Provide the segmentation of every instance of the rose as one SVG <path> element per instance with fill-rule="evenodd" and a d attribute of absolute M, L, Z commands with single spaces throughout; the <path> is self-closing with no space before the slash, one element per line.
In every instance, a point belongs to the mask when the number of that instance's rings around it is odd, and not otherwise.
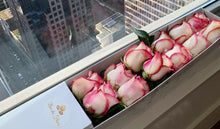
<path fill-rule="evenodd" d="M 220 21 L 218 21 L 214 19 L 213 19 L 209 25 L 203 30 L 201 32 L 207 39 L 210 43 L 212 43 L 220 37 Z"/>
<path fill-rule="evenodd" d="M 144 80 L 139 77 L 133 76 L 130 80 L 123 84 L 118 90 L 119 97 L 126 106 L 128 106 L 136 101 L 146 94 L 148 91 L 149 93 L 149 87 L 146 81 L 144 82 L 143 82 Z"/>
<path fill-rule="evenodd" d="M 118 95 L 113 88 L 110 83 L 111 82 L 106 82 L 108 83 L 105 83 L 98 88 L 101 89 L 104 93 L 108 94 L 117 98 L 118 96 Z"/>
<path fill-rule="evenodd" d="M 172 27 L 169 31 L 169 34 L 171 38 L 175 40 L 175 42 L 177 42 L 181 44 L 185 41 L 194 33 L 192 28 L 190 24 L 184 21 L 183 22 L 182 24 L 177 24 Z"/>
<path fill-rule="evenodd" d="M 90 70 L 88 73 L 89 78 L 88 76 L 88 78 L 92 80 L 98 81 L 100 84 L 104 83 L 104 80 L 98 75 L 99 74 L 95 72 Z"/>
<path fill-rule="evenodd" d="M 209 19 L 202 13 L 195 13 L 194 16 L 189 19 L 188 22 L 191 26 L 195 32 L 199 32 L 200 31 L 204 28 L 209 24 Z"/>
<path fill-rule="evenodd" d="M 147 78 L 152 81 L 157 81 L 161 79 L 164 75 L 174 70 L 172 68 L 173 64 L 170 58 L 168 57 L 164 54 L 158 54 L 160 53 L 156 51 L 155 56 L 151 59 L 145 62 L 143 65 L 144 72 L 142 73 L 144 78 Z"/>
<path fill-rule="evenodd" d="M 125 65 L 122 63 L 117 64 L 115 67 L 115 65 L 111 65 L 107 68 L 105 72 L 107 82 L 108 80 L 112 86 L 116 89 L 117 89 L 123 84 L 133 77 L 135 75 L 133 75 L 131 70 L 127 70 L 125 69 Z"/>
<path fill-rule="evenodd" d="M 188 49 L 191 53 L 194 58 L 196 55 L 197 55 L 209 46 L 210 44 L 206 38 L 201 34 L 199 33 L 195 33 L 197 34 L 192 35 L 188 40 L 184 42 L 183 46 Z"/>
<path fill-rule="evenodd" d="M 161 53 L 164 53 L 169 50 L 172 49 L 175 42 L 174 40 L 170 38 L 168 34 L 164 31 L 161 31 L 161 32 L 158 39 L 153 42 L 151 46 L 151 48 L 155 51 L 157 51 Z"/>
<path fill-rule="evenodd" d="M 134 46 L 129 49 L 126 53 L 123 59 L 123 63 L 125 64 L 128 69 L 130 69 L 135 72 L 139 72 L 141 70 L 143 62 L 151 58 L 152 58 L 152 52 L 151 48 L 144 44 L 144 42 L 139 42 L 141 43 L 137 46 Z"/>
<path fill-rule="evenodd" d="M 116 97 L 104 92 L 100 89 L 94 89 L 94 90 L 88 93 L 83 99 L 83 104 L 87 111 L 92 114 L 101 115 L 105 115 L 109 108 L 114 105 L 118 103 L 119 103 L 119 101 Z"/>
<path fill-rule="evenodd" d="M 81 100 L 84 96 L 96 87 L 98 88 L 100 85 L 101 84 L 97 81 L 93 80 L 83 77 L 80 77 L 72 81 L 71 89 L 73 93 L 77 98 Z"/>
<path fill-rule="evenodd" d="M 187 49 L 183 46 L 178 43 L 175 43 L 173 49 L 172 49 L 165 53 L 171 60 L 173 63 L 173 67 L 175 71 L 176 71 L 183 66 L 192 59 L 192 56 L 188 49 Z"/>

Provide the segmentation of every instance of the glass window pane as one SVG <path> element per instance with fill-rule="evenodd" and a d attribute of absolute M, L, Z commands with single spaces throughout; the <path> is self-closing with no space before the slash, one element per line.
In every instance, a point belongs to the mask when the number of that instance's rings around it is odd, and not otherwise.
<path fill-rule="evenodd" d="M 96 51 L 112 43 L 130 33 L 132 28 L 141 28 L 154 21 L 184 6 L 193 1 L 194 0 L 168 0 L 164 1 L 158 0 L 7 0 L 7 4 L 5 0 L 0 0 L 0 7 L 1 10 L 0 15 L 0 34 L 0 88 L 0 100 L 1 100 L 41 80 L 62 69 Z"/>

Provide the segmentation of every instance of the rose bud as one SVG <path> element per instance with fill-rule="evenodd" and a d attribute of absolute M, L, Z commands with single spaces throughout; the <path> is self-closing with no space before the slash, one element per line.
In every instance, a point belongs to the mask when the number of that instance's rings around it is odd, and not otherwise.
<path fill-rule="evenodd" d="M 111 94 L 106 93 L 101 89 L 94 89 L 94 90 L 88 93 L 83 99 L 83 104 L 86 109 L 92 114 L 101 115 L 105 115 L 109 108 L 116 104 L 120 103 L 120 102 L 116 97 L 111 95 Z"/>
<path fill-rule="evenodd" d="M 100 85 L 101 84 L 97 81 L 93 80 L 83 77 L 80 77 L 72 81 L 71 89 L 74 95 L 79 99 L 81 99 L 95 87 L 99 87 Z"/>
<path fill-rule="evenodd" d="M 173 64 L 170 58 L 168 57 L 164 54 L 159 54 L 159 52 L 156 52 L 155 56 L 150 60 L 146 61 L 143 66 L 144 71 L 143 73 L 143 77 L 146 78 L 147 78 L 152 81 L 157 81 L 159 80 L 165 75 L 173 70 L 172 68 Z"/>
<path fill-rule="evenodd" d="M 152 52 L 151 48 L 149 48 L 146 44 L 145 46 L 144 42 L 139 42 L 141 43 L 137 46 L 133 47 L 127 51 L 123 59 L 123 63 L 127 66 L 128 69 L 130 69 L 135 72 L 139 72 L 141 70 L 143 62 L 147 60 L 148 59 L 152 58 Z"/>
<path fill-rule="evenodd" d="M 112 86 L 116 89 L 117 89 L 123 84 L 128 81 L 128 80 L 134 76 L 135 75 L 133 75 L 131 70 L 127 70 L 125 69 L 125 65 L 122 63 L 120 63 L 116 65 L 115 69 L 112 70 L 107 73 L 107 81 L 109 81 Z"/>
<path fill-rule="evenodd" d="M 93 71 L 89 71 L 88 74 L 89 77 L 88 78 L 92 80 L 94 80 L 100 82 L 100 84 L 103 84 L 104 82 L 104 80 L 98 75 L 99 74 Z"/>
<path fill-rule="evenodd" d="M 105 93 L 101 90 L 96 89 L 92 91 L 87 94 L 83 99 L 83 104 L 86 109 L 92 114 L 101 115 L 103 115 L 108 111 L 109 107 L 109 102 L 106 96 L 105 97 Z"/>
<path fill-rule="evenodd" d="M 188 49 L 191 53 L 194 58 L 196 55 L 197 55 L 209 46 L 210 44 L 206 38 L 201 34 L 199 33 L 197 33 L 195 34 L 188 39 L 188 40 L 184 42 L 183 46 Z"/>
<path fill-rule="evenodd" d="M 112 96 L 116 97 L 117 99 L 118 95 L 113 88 L 110 83 L 111 82 L 106 82 L 108 83 L 103 83 L 105 84 L 101 85 L 99 89 L 100 89 L 105 93 L 110 94 Z"/>
<path fill-rule="evenodd" d="M 191 29 L 191 25 L 188 23 L 184 21 L 183 22 L 182 24 L 177 24 L 175 25 L 169 30 L 169 34 L 171 38 L 175 40 L 175 42 L 177 42 L 181 44 L 185 41 L 194 33 L 192 27 Z"/>
<path fill-rule="evenodd" d="M 161 32 L 158 39 L 153 42 L 151 46 L 154 51 L 157 51 L 161 53 L 164 53 L 169 50 L 172 49 L 173 45 L 174 45 L 175 41 L 169 37 L 169 36 L 165 31 L 161 31 Z"/>
<path fill-rule="evenodd" d="M 220 21 L 215 20 L 213 19 L 209 25 L 203 30 L 202 31 L 201 33 L 205 36 L 210 43 L 212 43 L 220 37 Z"/>
<path fill-rule="evenodd" d="M 133 77 L 128 81 L 121 86 L 118 90 L 119 97 L 126 106 L 128 106 L 136 101 L 146 94 L 148 91 L 149 93 L 149 89 L 148 84 L 147 87 L 148 87 L 146 90 L 144 85 L 143 87 L 142 81 L 144 80 L 140 80 L 140 79 L 139 75 L 138 77 L 135 76 Z M 148 83 L 144 83 L 146 84 Z"/>
<path fill-rule="evenodd" d="M 104 80 L 108 81 L 107 80 L 107 75 L 108 73 L 116 68 L 116 65 L 114 64 L 112 64 L 105 70 L 104 75 Z"/>
<path fill-rule="evenodd" d="M 173 49 L 172 49 L 165 53 L 171 60 L 173 63 L 173 67 L 175 71 L 176 71 L 183 66 L 192 59 L 192 55 L 191 55 L 190 51 L 183 46 L 178 43 L 175 43 Z"/>
<path fill-rule="evenodd" d="M 199 32 L 200 31 L 204 28 L 209 24 L 209 18 L 208 18 L 202 13 L 195 13 L 194 16 L 189 19 L 188 22 L 191 26 L 195 32 Z"/>

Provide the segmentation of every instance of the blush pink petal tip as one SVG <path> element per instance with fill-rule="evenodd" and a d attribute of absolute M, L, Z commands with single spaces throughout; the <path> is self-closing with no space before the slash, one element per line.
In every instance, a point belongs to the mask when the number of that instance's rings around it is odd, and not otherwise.
<path fill-rule="evenodd" d="M 207 40 L 211 43 L 212 43 L 220 37 L 220 28 L 219 30 L 220 26 L 220 21 L 213 19 L 207 27 L 200 32 L 207 38 Z"/>
<path fill-rule="evenodd" d="M 175 43 L 173 49 L 172 49 L 165 53 L 171 60 L 173 63 L 173 68 L 176 72 L 179 69 L 192 59 L 192 55 L 188 49 L 187 49 L 183 46 L 178 43 Z"/>
<path fill-rule="evenodd" d="M 88 73 L 89 78 L 88 76 L 88 78 L 92 80 L 98 81 L 100 84 L 104 83 L 104 80 L 100 77 L 98 73 L 95 72 L 90 70 Z"/>
<path fill-rule="evenodd" d="M 107 81 L 109 81 L 112 86 L 116 89 L 117 89 L 123 84 L 127 81 L 134 76 L 135 75 L 133 75 L 131 70 L 127 70 L 125 69 L 125 65 L 122 63 L 118 63 L 120 64 L 117 64 L 115 69 L 114 69 L 109 72 L 108 71 L 107 77 Z"/>
<path fill-rule="evenodd" d="M 188 22 L 191 26 L 195 32 L 199 32 L 200 31 L 204 28 L 209 24 L 209 18 L 208 18 L 202 13 L 195 13 L 194 16 L 189 19 Z"/>
<path fill-rule="evenodd" d="M 181 44 L 189 38 L 194 32 L 190 24 L 184 21 L 183 20 L 182 24 L 177 24 L 172 27 L 169 31 L 169 33 L 170 37 L 176 41 L 177 42 Z"/>
<path fill-rule="evenodd" d="M 189 38 L 186 42 L 184 42 L 183 46 L 189 50 L 193 57 L 194 57 L 200 53 L 207 48 L 210 44 L 208 40 L 200 33 L 197 33 L 195 34 Z"/>
<path fill-rule="evenodd" d="M 126 53 L 123 58 L 123 62 L 126 66 L 129 70 L 130 69 L 135 72 L 139 72 L 141 70 L 143 62 L 151 58 L 152 58 L 153 54 L 152 50 L 150 50 L 152 49 L 143 43 L 145 42 L 140 42 L 138 46 L 135 48 L 136 47 L 132 47 L 132 49 L 129 49 Z"/>
<path fill-rule="evenodd" d="M 83 99 L 83 104 L 85 108 L 89 111 L 90 111 L 91 114 L 102 115 L 106 115 L 104 114 L 108 111 L 109 107 L 109 103 L 108 99 L 105 95 L 101 90 L 95 89 L 97 90 L 94 90 L 86 95 Z"/>
<path fill-rule="evenodd" d="M 153 50 L 155 50 L 161 53 L 164 53 L 169 50 L 172 49 L 175 42 L 171 39 L 159 39 L 161 40 L 157 40 L 153 46 L 152 44 Z"/>
<path fill-rule="evenodd" d="M 142 83 L 145 83 L 141 81 L 143 80 L 137 79 L 139 78 L 135 76 L 133 77 L 128 81 L 121 86 L 118 90 L 119 97 L 126 106 L 128 106 L 135 102 L 143 96 L 148 92 L 145 88 Z"/>
<path fill-rule="evenodd" d="M 162 58 L 160 54 L 158 53 L 160 52 L 156 52 L 154 57 L 151 59 L 147 61 L 143 64 L 143 68 L 145 72 L 145 73 L 149 74 L 153 74 L 157 72 L 158 72 L 162 65 Z"/>
<path fill-rule="evenodd" d="M 75 96 L 79 99 L 81 99 L 88 93 L 94 89 L 92 88 L 99 87 L 100 85 L 100 83 L 94 80 L 89 79 L 84 77 L 80 77 L 72 81 L 71 90 Z"/>
<path fill-rule="evenodd" d="M 116 68 L 116 65 L 114 64 L 112 64 L 105 70 L 104 75 L 104 80 L 107 80 L 107 75 L 108 73 Z"/>
<path fill-rule="evenodd" d="M 127 53 L 126 54 L 124 57 L 124 62 L 128 68 L 129 69 L 130 69 L 135 72 L 139 72 L 141 70 L 143 62 L 153 57 L 152 56 L 148 51 L 147 51 L 143 49 L 135 49 L 131 51 L 130 51 Z"/>
<path fill-rule="evenodd" d="M 113 85 L 112 87 L 109 81 L 108 82 L 103 84 L 104 85 L 101 85 L 99 89 L 100 89 L 106 94 L 108 94 L 117 98 L 118 96 L 117 92 L 114 90 Z"/>

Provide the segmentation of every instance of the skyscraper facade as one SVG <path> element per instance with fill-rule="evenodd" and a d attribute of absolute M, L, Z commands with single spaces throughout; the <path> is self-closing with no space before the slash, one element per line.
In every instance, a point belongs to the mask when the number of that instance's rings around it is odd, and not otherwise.
<path fill-rule="evenodd" d="M 124 12 L 125 18 L 125 25 L 126 33 L 131 33 L 133 28 L 139 29 L 156 20 L 176 10 L 193 1 L 195 0 L 168 0 L 164 1 L 158 0 L 126 0 L 124 1 L 125 9 L 125 14 Z"/>
<path fill-rule="evenodd" d="M 98 43 L 98 41 L 91 40 L 89 43 L 88 40 L 93 35 L 95 36 L 92 10 L 92 6 L 90 1 L 86 0 L 8 0 L 8 4 L 11 10 L 15 20 L 18 25 L 20 34 L 22 38 L 22 41 L 27 51 L 27 53 L 39 66 L 43 73 L 49 75 L 54 72 L 67 66 L 78 60 L 84 56 L 89 54 L 92 50 L 93 44 Z M 82 42 L 86 42 L 86 45 L 84 44 L 83 50 L 79 50 L 79 46 L 84 43 Z M 46 65 L 51 67 L 46 67 Z"/>

